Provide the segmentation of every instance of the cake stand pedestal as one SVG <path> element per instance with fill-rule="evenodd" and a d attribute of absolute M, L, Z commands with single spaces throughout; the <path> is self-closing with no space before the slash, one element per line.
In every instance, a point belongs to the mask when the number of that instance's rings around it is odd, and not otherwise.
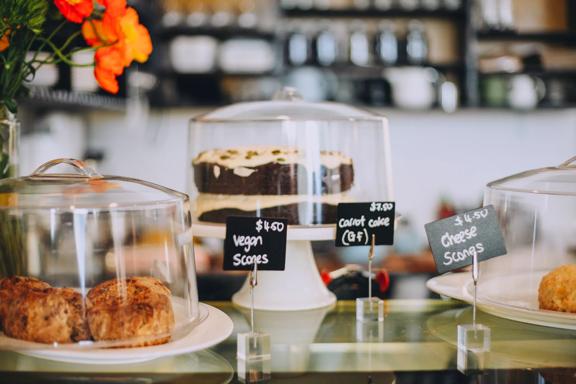
<path fill-rule="evenodd" d="M 316 227 L 288 226 L 286 256 L 286 267 L 284 271 L 258 271 L 258 285 L 254 293 L 254 308 L 258 310 L 285 311 L 294 311 L 320 308 L 332 305 L 336 300 L 335 296 L 325 287 L 316 266 L 310 241 L 333 240 L 335 236 L 335 225 L 325 225 Z M 225 238 L 225 224 L 213 224 L 195 223 L 192 227 L 192 236 L 205 237 Z M 250 287 L 247 279 L 242 288 L 232 297 L 232 301 L 239 306 L 250 308 Z"/>

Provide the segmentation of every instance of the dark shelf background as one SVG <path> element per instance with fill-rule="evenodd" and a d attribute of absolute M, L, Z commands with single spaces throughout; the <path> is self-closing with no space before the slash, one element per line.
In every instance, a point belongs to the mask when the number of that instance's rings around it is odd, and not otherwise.
<path fill-rule="evenodd" d="M 409 10 L 396 8 L 392 8 L 388 10 L 383 10 L 371 8 L 366 10 L 358 9 L 324 10 L 316 9 L 305 10 L 299 9 L 283 9 L 282 14 L 287 17 L 310 18 L 399 18 L 446 18 L 451 19 L 461 17 L 465 14 L 463 9 L 452 10 L 444 9 L 431 10 L 421 9 Z"/>

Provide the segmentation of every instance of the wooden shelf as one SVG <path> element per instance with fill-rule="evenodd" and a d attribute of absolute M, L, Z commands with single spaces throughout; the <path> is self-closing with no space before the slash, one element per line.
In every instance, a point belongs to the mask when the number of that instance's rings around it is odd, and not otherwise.
<path fill-rule="evenodd" d="M 286 71 L 295 70 L 309 66 L 316 68 L 316 69 L 334 73 L 342 77 L 368 78 L 373 77 L 381 78 L 383 73 L 387 69 L 409 67 L 432 68 L 442 73 L 449 72 L 455 72 L 462 71 L 465 67 L 461 64 L 437 64 L 427 63 L 419 65 L 411 65 L 405 64 L 391 65 L 378 64 L 366 66 L 360 66 L 344 63 L 338 63 L 330 66 L 321 66 L 312 64 L 304 66 L 296 66 L 286 65 L 285 67 Z"/>
<path fill-rule="evenodd" d="M 95 93 L 67 91 L 68 90 L 55 90 L 50 88 L 38 87 L 31 87 L 29 95 L 22 100 L 23 104 L 36 108 L 41 107 L 45 107 L 68 110 L 89 109 L 96 109 L 114 111 L 125 111 L 126 102 L 124 98 Z"/>
<path fill-rule="evenodd" d="M 566 44 L 571 45 L 576 44 L 576 33 L 565 32 L 535 33 L 520 33 L 513 31 L 478 31 L 477 36 L 478 40 L 493 41 L 533 41 L 558 44 Z"/>
<path fill-rule="evenodd" d="M 484 77 L 493 76 L 512 76 L 525 74 L 538 77 L 547 78 L 576 78 L 576 70 L 550 70 L 542 69 L 540 70 L 524 70 L 517 72 L 498 72 L 480 73 L 480 76 Z"/>
<path fill-rule="evenodd" d="M 432 10 L 418 9 L 412 10 L 398 9 L 394 8 L 389 10 L 371 9 L 362 10 L 358 9 L 325 10 L 317 9 L 304 10 L 300 9 L 286 9 L 282 10 L 283 15 L 287 17 L 310 18 L 312 17 L 317 18 L 401 18 L 433 18 L 454 19 L 463 16 L 463 10 L 450 10 L 444 9 Z"/>
<path fill-rule="evenodd" d="M 224 40 L 232 38 L 238 38 L 242 37 L 247 38 L 256 38 L 266 40 L 273 40 L 277 37 L 274 32 L 253 29 L 234 27 L 211 28 L 205 27 L 192 27 L 185 25 L 180 25 L 172 27 L 159 27 L 155 32 L 158 37 L 162 39 L 168 39 L 183 35 L 192 36 L 196 36 L 200 35 L 213 37 L 220 40 Z"/>

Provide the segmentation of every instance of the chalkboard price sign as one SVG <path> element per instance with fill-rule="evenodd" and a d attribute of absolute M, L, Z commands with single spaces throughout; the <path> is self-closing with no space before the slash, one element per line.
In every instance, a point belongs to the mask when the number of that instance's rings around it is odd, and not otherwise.
<path fill-rule="evenodd" d="M 336 247 L 363 246 L 370 245 L 373 234 L 375 238 L 375 245 L 392 245 L 394 237 L 395 202 L 363 202 L 361 203 L 340 203 L 337 208 L 337 219 L 336 242 Z"/>
<path fill-rule="evenodd" d="M 507 252 L 499 223 L 494 209 L 491 205 L 482 208 L 465 212 L 451 217 L 426 224 L 425 229 L 434 258 L 438 272 L 442 273 L 467 266 L 472 264 L 474 256 L 480 261 L 503 255 Z"/>
<path fill-rule="evenodd" d="M 285 270 L 285 265 L 287 230 L 287 220 L 283 219 L 251 217 L 243 217 L 231 216 L 227 218 L 226 227 L 226 234 L 224 246 L 224 259 L 223 270 L 253 270 L 256 262 L 258 270 Z"/>

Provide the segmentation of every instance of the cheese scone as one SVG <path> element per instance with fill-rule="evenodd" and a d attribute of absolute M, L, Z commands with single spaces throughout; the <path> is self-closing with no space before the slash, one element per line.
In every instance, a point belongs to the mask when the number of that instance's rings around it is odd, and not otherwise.
<path fill-rule="evenodd" d="M 557 311 L 576 313 L 576 264 L 570 264 L 561 266 L 555 269 L 544 276 L 540 282 L 538 299 L 540 309 L 552 310 Z"/>

